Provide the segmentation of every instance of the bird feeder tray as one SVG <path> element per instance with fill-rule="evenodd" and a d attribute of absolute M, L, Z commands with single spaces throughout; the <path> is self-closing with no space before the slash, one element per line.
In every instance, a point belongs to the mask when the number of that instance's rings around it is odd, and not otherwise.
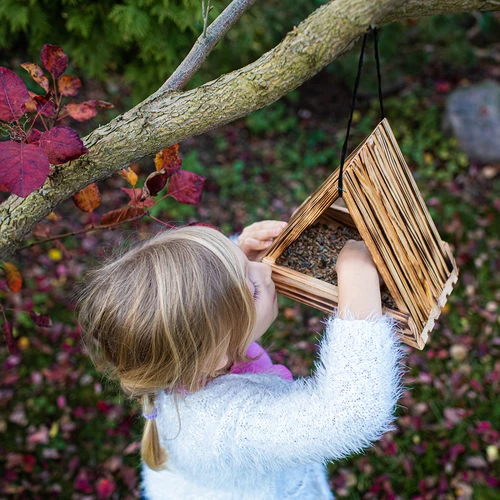
<path fill-rule="evenodd" d="M 328 313 L 338 308 L 338 286 L 277 263 L 286 250 L 309 228 L 318 224 L 325 224 L 331 232 L 344 228 L 358 233 L 366 245 L 385 284 L 390 300 L 383 302 L 383 312 L 397 321 L 401 338 L 406 344 L 423 350 L 430 332 L 458 278 L 458 269 L 448 244 L 442 241 L 393 134 L 387 119 L 383 119 L 369 136 L 346 159 L 343 170 L 343 197 L 345 208 L 334 204 L 339 199 L 338 184 L 340 168 L 336 169 L 316 191 L 306 199 L 291 218 L 287 226 L 267 251 L 262 260 L 270 265 L 278 293 Z"/>

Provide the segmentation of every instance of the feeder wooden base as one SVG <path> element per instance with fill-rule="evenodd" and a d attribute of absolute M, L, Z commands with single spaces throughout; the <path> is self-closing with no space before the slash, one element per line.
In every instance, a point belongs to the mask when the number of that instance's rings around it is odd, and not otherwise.
<path fill-rule="evenodd" d="M 272 267 L 272 277 L 278 293 L 292 299 L 328 313 L 334 312 L 338 306 L 338 290 L 337 286 L 304 274 L 289 267 L 276 264 L 275 259 L 268 257 L 264 257 L 263 261 Z M 458 278 L 458 273 L 454 270 L 447 281 L 435 307 L 432 311 L 423 331 L 416 335 L 418 329 L 408 312 L 403 310 L 383 307 L 383 313 L 394 319 L 399 327 L 399 334 L 403 342 L 418 349 L 423 349 L 428 339 L 429 332 L 433 329 L 435 322 L 439 317 L 441 310 L 453 288 Z M 347 209 L 334 205 L 329 208 L 318 218 L 316 222 L 325 224 L 333 228 L 345 226 L 356 229 L 356 227 Z M 451 258 L 451 253 L 447 244 L 443 242 Z"/>

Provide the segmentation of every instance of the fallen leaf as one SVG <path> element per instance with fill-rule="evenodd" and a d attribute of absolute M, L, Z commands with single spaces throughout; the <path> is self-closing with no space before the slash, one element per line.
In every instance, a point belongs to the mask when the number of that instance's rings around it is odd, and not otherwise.
<path fill-rule="evenodd" d="M 34 311 L 30 311 L 29 313 L 32 320 L 35 324 L 41 327 L 48 328 L 52 326 L 52 322 L 49 316 L 45 315 L 42 315 Z"/>
<path fill-rule="evenodd" d="M 20 272 L 15 265 L 7 262 L 3 262 L 3 268 L 5 272 L 6 276 L 7 285 L 10 290 L 15 293 L 19 292 L 22 287 L 22 278 Z"/>

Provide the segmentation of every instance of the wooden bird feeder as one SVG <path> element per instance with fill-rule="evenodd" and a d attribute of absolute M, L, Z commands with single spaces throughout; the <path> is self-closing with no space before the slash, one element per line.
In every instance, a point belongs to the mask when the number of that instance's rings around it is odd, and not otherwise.
<path fill-rule="evenodd" d="M 402 340 L 409 345 L 422 349 L 458 277 L 458 268 L 447 243 L 442 241 L 397 143 L 387 120 L 383 119 L 375 129 L 345 161 L 343 172 L 343 198 L 346 208 L 334 204 L 339 197 L 338 188 L 339 168 L 303 203 L 291 218 L 287 227 L 275 240 L 261 260 L 271 265 L 277 291 L 283 295 L 328 313 L 338 306 L 338 286 L 277 263 L 286 250 L 309 228 L 320 223 L 333 230 L 346 230 L 357 232 L 364 241 L 387 288 L 388 300 L 383 301 L 383 312 L 397 320 Z"/>

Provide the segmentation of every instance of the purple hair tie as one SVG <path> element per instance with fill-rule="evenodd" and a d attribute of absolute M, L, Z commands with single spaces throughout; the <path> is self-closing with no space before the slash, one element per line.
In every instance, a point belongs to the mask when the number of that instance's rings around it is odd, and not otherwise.
<path fill-rule="evenodd" d="M 143 413 L 143 417 L 147 419 L 148 420 L 152 420 L 156 419 L 158 412 L 157 413 L 157 408 L 155 407 L 152 412 L 152 413 L 149 414 Z"/>

